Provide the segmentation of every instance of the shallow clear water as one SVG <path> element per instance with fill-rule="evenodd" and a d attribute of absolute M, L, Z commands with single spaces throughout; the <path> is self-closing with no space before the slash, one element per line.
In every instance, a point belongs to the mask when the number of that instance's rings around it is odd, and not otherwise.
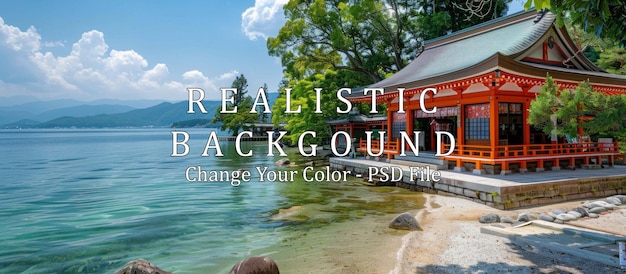
<path fill-rule="evenodd" d="M 200 157 L 210 130 L 206 129 L 184 130 L 190 133 L 190 155 L 183 157 L 171 157 L 172 143 L 170 129 L 117 129 L 77 130 L 0 130 L 0 226 L 3 230 L 0 234 L 0 272 L 52 273 L 67 272 L 102 273 L 115 271 L 132 259 L 145 258 L 164 269 L 178 273 L 210 273 L 227 272 L 235 262 L 255 254 L 255 250 L 267 249 L 300 231 L 322 227 L 326 224 L 366 215 L 399 212 L 414 205 L 413 201 L 392 199 L 366 188 L 345 183 L 304 183 L 299 175 L 292 183 L 259 182 L 254 171 L 252 181 L 232 188 L 228 182 L 208 183 L 190 183 L 185 180 L 185 168 L 200 165 L 207 170 L 223 170 L 252 169 L 257 166 L 278 169 L 274 163 L 279 157 L 267 157 L 267 143 L 259 142 L 246 143 L 244 148 L 254 150 L 254 156 L 245 158 L 237 156 L 232 142 L 222 142 L 224 157 Z M 311 205 L 293 218 L 273 220 L 271 216 L 294 205 Z M 288 156 L 294 160 L 299 156 L 295 150 Z"/>

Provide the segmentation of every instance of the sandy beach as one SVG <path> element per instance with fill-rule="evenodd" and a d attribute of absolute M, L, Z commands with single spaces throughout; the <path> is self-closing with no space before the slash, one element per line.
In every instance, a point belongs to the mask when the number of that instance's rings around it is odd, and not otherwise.
<path fill-rule="evenodd" d="M 620 269 L 570 255 L 524 244 L 511 242 L 507 238 L 481 233 L 481 227 L 490 225 L 477 222 L 483 213 L 493 212 L 513 220 L 521 213 L 528 213 L 535 216 L 556 209 L 567 209 L 582 205 L 583 200 L 515 210 L 499 210 L 461 198 L 421 193 L 414 193 L 416 199 L 426 199 L 423 209 L 415 209 L 407 212 L 415 215 L 422 227 L 422 231 L 399 231 L 388 228 L 388 224 L 396 214 L 372 215 L 342 223 L 333 224 L 323 228 L 310 230 L 293 239 L 280 243 L 279 252 L 266 251 L 262 254 L 277 260 L 281 272 L 287 273 L 489 273 L 500 272 L 523 273 L 624 273 Z M 626 209 L 622 208 L 603 213 L 598 219 L 585 218 L 572 222 L 576 224 L 602 228 L 613 228 L 618 231 L 620 227 L 626 227 Z"/>
<path fill-rule="evenodd" d="M 486 225 L 477 221 L 482 214 L 492 212 L 511 219 L 516 219 L 519 213 L 529 213 L 536 216 L 554 209 L 566 209 L 581 205 L 581 201 L 569 202 L 537 207 L 506 211 L 494 209 L 465 199 L 447 196 L 424 194 L 427 199 L 425 208 L 417 213 L 417 217 L 424 230 L 407 234 L 403 239 L 403 244 L 398 253 L 398 263 L 392 273 L 491 273 L 495 272 L 534 273 L 624 273 L 619 269 L 566 254 L 538 248 L 524 244 L 515 244 L 505 238 L 481 233 L 479 228 Z M 575 222 L 592 226 L 606 227 L 610 222 L 610 227 L 626 227 L 626 208 L 611 211 L 596 219 L 585 218 Z"/>

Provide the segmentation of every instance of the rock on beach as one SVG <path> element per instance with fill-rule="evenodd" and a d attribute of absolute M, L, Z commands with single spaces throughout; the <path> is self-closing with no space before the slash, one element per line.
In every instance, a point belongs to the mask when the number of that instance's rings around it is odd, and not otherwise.
<path fill-rule="evenodd" d="M 499 215 L 495 213 L 486 213 L 479 218 L 479 222 L 482 223 L 497 223 L 501 220 Z"/>
<path fill-rule="evenodd" d="M 421 230 L 421 228 L 418 222 L 414 216 L 412 214 L 408 213 L 402 213 L 394 218 L 389 225 L 389 227 L 394 229 L 411 230 Z"/>
<path fill-rule="evenodd" d="M 276 165 L 281 166 L 289 165 L 290 164 L 290 160 L 287 158 L 283 158 L 276 161 Z"/>
<path fill-rule="evenodd" d="M 594 214 L 600 213 L 606 211 L 607 211 L 607 209 L 603 207 L 593 207 L 588 210 L 589 213 L 596 213 Z"/>
<path fill-rule="evenodd" d="M 605 201 L 610 204 L 618 206 L 622 204 L 621 200 L 615 197 L 609 197 L 605 198 Z"/>
<path fill-rule="evenodd" d="M 574 220 L 578 219 L 576 217 L 570 214 L 566 213 L 562 213 L 562 214 L 557 215 L 556 219 L 564 222 Z"/>
<path fill-rule="evenodd" d="M 555 219 L 551 216 L 544 214 L 542 214 L 538 216 L 538 220 L 548 221 L 549 222 L 553 222 L 554 220 Z"/>
<path fill-rule="evenodd" d="M 572 208 L 571 211 L 575 211 L 579 213 L 583 217 L 589 216 L 588 215 L 588 211 L 581 207 L 574 207 L 576 208 Z"/>
<path fill-rule="evenodd" d="M 121 269 L 115 272 L 115 274 L 171 274 L 173 273 L 161 269 L 155 265 L 148 261 L 144 259 L 138 259 L 132 261 L 128 263 Z"/>
<path fill-rule="evenodd" d="M 277 265 L 275 261 L 269 257 L 263 256 L 255 256 L 243 260 L 234 265 L 228 274 L 279 274 L 279 270 Z"/>
<path fill-rule="evenodd" d="M 517 221 L 520 222 L 529 222 L 531 218 L 529 214 L 527 213 L 522 213 L 518 215 Z"/>

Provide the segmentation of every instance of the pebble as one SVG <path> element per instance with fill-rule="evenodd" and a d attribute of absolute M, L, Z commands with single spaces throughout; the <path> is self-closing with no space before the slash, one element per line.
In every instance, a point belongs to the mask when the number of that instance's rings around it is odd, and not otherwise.
<path fill-rule="evenodd" d="M 557 219 L 556 220 L 555 218 L 554 223 L 560 224 L 564 224 L 564 221 Z"/>
<path fill-rule="evenodd" d="M 513 224 L 513 220 L 510 219 L 505 217 L 502 217 L 500 221 L 502 223 L 506 223 Z"/>
<path fill-rule="evenodd" d="M 603 207 L 593 207 L 595 208 L 591 208 L 587 211 L 590 213 L 598 213 L 606 211 L 607 209 Z"/>
<path fill-rule="evenodd" d="M 495 223 L 500 222 L 500 217 L 498 214 L 494 213 L 485 213 L 487 214 L 483 214 L 479 219 L 479 222 L 482 223 Z"/>
<path fill-rule="evenodd" d="M 584 204 L 583 206 L 585 206 L 588 208 L 603 207 L 607 209 L 613 209 L 614 207 L 615 206 L 604 201 L 595 201 L 593 202 Z"/>
<path fill-rule="evenodd" d="M 542 214 L 538 216 L 538 219 L 541 220 L 551 222 L 555 221 L 553 220 L 555 219 L 551 216 L 543 214 Z"/>
<path fill-rule="evenodd" d="M 582 205 L 585 207 L 591 209 L 591 208 L 600 207 L 604 207 L 598 202 L 600 201 L 596 201 L 592 202 L 588 202 Z"/>
<path fill-rule="evenodd" d="M 617 206 L 622 204 L 621 200 L 617 198 L 613 197 L 608 197 L 604 200 L 608 203 L 613 205 L 617 205 Z"/>
<path fill-rule="evenodd" d="M 560 214 L 565 213 L 565 211 L 560 210 L 557 209 L 553 210 L 550 212 L 556 216 Z"/>
<path fill-rule="evenodd" d="M 613 197 L 619 199 L 622 204 L 626 204 L 626 195 L 615 195 L 611 197 Z"/>
<path fill-rule="evenodd" d="M 576 220 L 577 218 L 575 216 L 565 213 L 561 213 L 563 214 L 559 214 L 556 218 L 557 220 L 566 221 Z"/>
<path fill-rule="evenodd" d="M 590 213 L 587 215 L 591 218 L 597 218 L 600 216 L 598 214 L 594 213 Z"/>
<path fill-rule="evenodd" d="M 571 209 L 573 210 L 571 211 L 575 211 L 581 214 L 582 217 L 588 216 L 588 214 L 587 210 L 581 207 L 576 207 Z"/>
<path fill-rule="evenodd" d="M 578 213 L 580 212 L 574 211 L 568 211 L 567 214 L 571 215 L 577 218 L 577 219 L 582 217 L 582 214 Z"/>
<path fill-rule="evenodd" d="M 517 221 L 520 222 L 529 222 L 530 220 L 531 219 L 529 214 L 527 213 L 522 213 L 518 215 Z"/>
<path fill-rule="evenodd" d="M 516 226 L 522 225 L 527 223 L 529 222 L 520 222 L 516 221 L 511 225 L 515 227 Z"/>

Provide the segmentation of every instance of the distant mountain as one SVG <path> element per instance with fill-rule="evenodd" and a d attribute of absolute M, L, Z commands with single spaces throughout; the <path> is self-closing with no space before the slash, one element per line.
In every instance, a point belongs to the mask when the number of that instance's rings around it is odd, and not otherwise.
<path fill-rule="evenodd" d="M 144 108 L 156 105 L 164 101 L 162 100 L 130 100 L 108 99 L 100 99 L 92 101 L 80 101 L 72 99 L 61 99 L 45 101 L 43 100 L 39 100 L 33 97 L 0 97 L 0 110 L 9 111 L 26 111 L 35 114 L 39 114 L 43 112 L 61 108 L 65 108 L 82 105 L 120 105 L 129 106 L 133 108 Z"/>
<path fill-rule="evenodd" d="M 29 103 L 16 106 L 0 107 L 0 124 L 0 128 L 14 128 L 18 127 L 25 128 L 47 128 L 94 127 L 98 128 L 109 127 L 168 127 L 177 121 L 186 124 L 185 120 L 204 119 L 203 123 L 210 124 L 207 120 L 211 120 L 214 116 L 217 109 L 221 105 L 221 101 L 203 101 L 204 108 L 209 112 L 203 115 L 196 106 L 194 114 L 187 114 L 188 102 L 184 101 L 176 103 L 163 102 L 149 107 L 134 109 L 130 106 L 124 104 L 129 101 L 102 100 L 77 105 L 53 108 L 45 103 L 49 103 L 58 106 L 72 104 L 80 101 L 66 100 L 57 100 L 55 101 Z M 268 101 L 271 107 L 278 96 L 278 93 L 267 93 Z M 37 110 L 36 114 L 27 111 Z M 99 102 L 103 104 L 93 104 L 95 102 Z M 191 124 L 196 122 L 188 122 Z"/>
<path fill-rule="evenodd" d="M 54 118 L 67 116 L 74 117 L 88 116 L 92 115 L 105 114 L 111 114 L 127 112 L 136 109 L 130 106 L 122 105 L 113 105 L 105 104 L 103 105 L 82 105 L 51 110 L 42 113 L 34 116 L 30 119 L 38 121 L 46 121 Z"/>
<path fill-rule="evenodd" d="M 36 121 L 28 119 L 23 119 L 16 122 L 11 123 L 3 125 L 1 128 L 11 129 L 22 128 L 31 128 L 35 127 L 41 123 L 41 122 Z"/>
<path fill-rule="evenodd" d="M 63 128 L 76 127 L 80 128 L 85 127 L 94 127 L 98 128 L 109 127 L 147 127 L 151 126 L 158 127 L 164 127 L 169 126 L 178 121 L 193 119 L 201 119 L 212 118 L 220 102 L 218 101 L 204 101 L 203 104 L 209 113 L 203 115 L 197 108 L 194 114 L 187 114 L 188 101 L 183 101 L 175 104 L 166 102 L 147 108 L 134 110 L 126 112 L 113 114 L 104 114 L 82 117 L 70 117 L 66 116 L 41 123 L 35 126 L 39 128 L 54 128 L 61 127 Z"/>
<path fill-rule="evenodd" d="M 37 114 L 28 111 L 10 110 L 15 108 L 13 107 L 0 107 L 0 125 L 11 124 L 23 120 L 46 121 L 65 116 L 79 117 L 84 116 L 102 114 L 111 114 L 125 112 L 136 109 L 132 107 L 123 105 L 80 105 L 78 106 L 64 107 L 41 112 Z M 25 110 L 29 110 L 28 108 L 24 108 Z"/>
<path fill-rule="evenodd" d="M 48 111 L 56 109 L 70 107 L 87 104 L 83 102 L 71 99 L 60 99 L 62 100 L 40 101 L 35 101 L 14 105 L 8 106 L 4 106 L 0 107 L 0 110 L 7 111 L 21 111 L 30 113 L 36 115 Z"/>

